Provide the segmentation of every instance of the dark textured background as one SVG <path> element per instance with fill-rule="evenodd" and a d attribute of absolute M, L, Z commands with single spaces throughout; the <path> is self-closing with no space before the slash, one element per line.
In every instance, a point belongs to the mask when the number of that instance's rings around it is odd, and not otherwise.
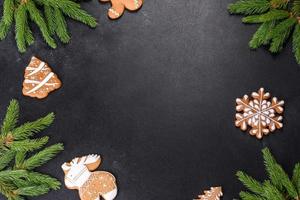
<path fill-rule="evenodd" d="M 126 13 L 119 21 L 111 21 L 105 16 L 109 5 L 100 4 L 95 0 L 81 4 L 99 20 L 99 26 L 94 30 L 73 21 L 68 21 L 72 39 L 71 43 L 65 46 L 61 45 L 55 50 L 50 50 L 42 41 L 36 30 L 37 41 L 23 56 L 17 52 L 13 34 L 0 44 L 0 92 L 0 114 L 2 119 L 10 98 L 17 98 L 21 105 L 21 122 L 35 119 L 53 110 L 56 114 L 56 121 L 49 129 L 41 134 L 51 136 L 51 143 L 62 141 L 65 145 L 65 151 L 39 170 L 47 172 L 63 181 L 63 173 L 59 167 L 62 163 L 76 156 L 90 153 L 100 153 L 103 158 L 101 169 L 109 171 L 116 175 L 119 188 L 118 200 L 172 200 L 189 200 L 211 186 L 223 185 L 224 189 L 224 200 L 230 200 L 238 197 L 238 192 L 244 187 L 236 180 L 235 173 L 238 169 L 243 169 L 255 177 L 266 178 L 260 151 L 265 146 L 270 147 L 277 159 L 290 173 L 295 162 L 299 161 L 300 117 L 300 67 L 295 63 L 289 43 L 280 55 L 272 56 L 264 49 L 250 51 L 247 44 L 256 27 L 243 25 L 238 16 L 230 16 L 225 8 L 232 0 L 147 0 L 141 10 L 136 13 Z M 286 103 L 283 129 L 259 141 L 234 127 L 235 98 L 256 90 L 262 86 Z M 48 62 L 63 81 L 63 87 L 44 100 L 38 100 L 22 96 L 21 92 L 24 68 L 28 63 L 32 54 Z M 52 200 L 73 200 L 79 199 L 77 192 L 63 189 L 35 199 Z"/>

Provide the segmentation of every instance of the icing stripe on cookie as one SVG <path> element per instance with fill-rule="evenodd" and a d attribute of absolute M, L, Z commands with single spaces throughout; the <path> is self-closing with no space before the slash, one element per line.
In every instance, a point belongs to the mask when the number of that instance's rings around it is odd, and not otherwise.
<path fill-rule="evenodd" d="M 33 84 L 31 83 L 36 84 L 42 83 L 40 81 L 30 80 L 26 79 L 25 81 L 24 79 L 24 83 L 26 83 Z M 45 85 L 49 85 L 47 86 L 53 85 L 53 86 L 59 83 L 45 83 Z"/>
<path fill-rule="evenodd" d="M 120 15 L 117 11 L 112 8 L 110 8 L 109 11 L 113 13 L 115 16 L 119 17 Z"/>
<path fill-rule="evenodd" d="M 139 6 L 139 4 L 138 0 L 134 0 L 135 6 L 137 10 Z"/>
<path fill-rule="evenodd" d="M 43 69 L 43 68 L 45 65 L 44 61 L 43 63 L 42 61 L 37 68 L 29 74 L 27 75 L 30 76 L 38 72 Z"/>
<path fill-rule="evenodd" d="M 48 74 L 46 78 L 35 87 L 26 93 L 28 94 L 34 92 L 40 88 L 44 85 L 51 79 L 54 74 L 53 72 L 52 72 Z"/>

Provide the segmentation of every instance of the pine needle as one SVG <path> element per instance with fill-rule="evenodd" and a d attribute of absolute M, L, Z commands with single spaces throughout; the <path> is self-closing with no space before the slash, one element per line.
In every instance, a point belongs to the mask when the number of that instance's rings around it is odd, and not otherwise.
<path fill-rule="evenodd" d="M 12 131 L 12 133 L 15 139 L 18 140 L 26 139 L 43 130 L 52 124 L 55 117 L 54 113 L 49 113 L 48 115 L 44 117 L 32 122 L 28 122 L 17 128 Z"/>
<path fill-rule="evenodd" d="M 293 28 L 297 21 L 295 18 L 290 18 L 286 19 L 277 25 L 274 29 L 271 34 L 272 41 L 270 47 L 270 51 L 273 53 L 277 53 L 282 50 L 284 42 L 285 42 L 290 35 L 291 32 Z"/>
<path fill-rule="evenodd" d="M 61 144 L 56 144 L 49 147 L 48 147 L 41 151 L 24 161 L 22 168 L 24 169 L 31 170 L 42 165 L 53 158 L 53 157 L 61 151 L 63 150 L 63 145 Z"/>
<path fill-rule="evenodd" d="M 56 44 L 54 40 L 51 36 L 49 32 L 48 28 L 44 19 L 42 16 L 41 12 L 39 11 L 33 1 L 27 1 L 26 6 L 27 9 L 30 15 L 31 20 L 35 22 L 38 26 L 43 36 L 43 37 L 48 45 L 53 48 L 56 48 Z"/>
<path fill-rule="evenodd" d="M 243 14 L 247 15 L 256 14 L 260 14 L 265 12 L 269 10 L 271 6 L 270 2 L 267 0 L 240 0 L 235 3 L 229 5 L 228 9 L 230 13 L 235 14 Z"/>
<path fill-rule="evenodd" d="M 68 33 L 67 26 L 65 19 L 61 11 L 57 8 L 55 8 L 54 11 L 56 26 L 57 26 L 56 31 L 57 36 L 58 36 L 63 43 L 68 43 L 70 41 L 70 37 Z"/>
<path fill-rule="evenodd" d="M 15 151 L 28 152 L 33 151 L 39 149 L 45 145 L 48 141 L 49 139 L 50 138 L 46 136 L 38 139 L 28 139 L 20 141 L 16 141 L 12 143 L 9 147 L 11 149 Z"/>
<path fill-rule="evenodd" d="M 263 194 L 264 192 L 263 187 L 262 189 L 262 184 L 254 179 L 248 175 L 241 171 L 238 171 L 236 175 L 237 175 L 238 179 L 251 191 L 254 193 L 259 194 Z"/>
<path fill-rule="evenodd" d="M 287 18 L 290 15 L 289 12 L 282 10 L 272 10 L 264 14 L 258 15 L 254 15 L 245 17 L 241 20 L 245 23 L 262 23 L 275 20 L 279 20 Z"/>
<path fill-rule="evenodd" d="M 16 100 L 12 100 L 9 105 L 7 111 L 5 118 L 3 122 L 3 124 L 1 128 L 1 132 L 4 136 L 5 135 L 10 131 L 14 129 L 18 120 L 19 116 L 19 105 L 17 101 Z"/>
<path fill-rule="evenodd" d="M 293 50 L 297 63 L 300 64 L 300 26 L 298 23 L 295 27 L 295 29 L 293 35 Z"/>
<path fill-rule="evenodd" d="M 292 181 L 294 186 L 297 188 L 298 194 L 300 194 L 300 163 L 297 163 L 294 168 L 293 173 Z"/>
<path fill-rule="evenodd" d="M 255 49 L 259 48 L 262 45 L 267 45 L 269 42 L 271 38 L 271 32 L 275 25 L 275 23 L 274 21 L 270 21 L 262 24 L 253 36 L 250 42 L 249 43 L 250 48 Z"/>

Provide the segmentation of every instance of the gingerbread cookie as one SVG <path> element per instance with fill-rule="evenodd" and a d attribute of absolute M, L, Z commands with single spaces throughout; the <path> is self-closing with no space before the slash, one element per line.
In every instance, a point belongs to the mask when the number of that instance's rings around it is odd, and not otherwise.
<path fill-rule="evenodd" d="M 210 190 L 204 191 L 204 194 L 202 195 L 198 195 L 198 198 L 193 200 L 220 200 L 220 197 L 223 196 L 222 189 L 221 187 L 211 187 Z"/>
<path fill-rule="evenodd" d="M 110 173 L 105 171 L 101 171 L 91 172 L 97 169 L 101 162 L 100 156 L 92 154 L 92 155 L 84 156 L 79 158 L 75 158 L 69 163 L 65 163 L 61 166 L 65 174 L 65 184 L 68 189 L 75 189 L 79 190 L 79 195 L 81 200 L 99 200 L 101 196 L 104 200 L 113 200 L 117 195 L 117 189 L 116 180 L 114 176 Z"/>
<path fill-rule="evenodd" d="M 109 18 L 113 19 L 117 19 L 122 16 L 126 8 L 127 9 L 130 11 L 135 11 L 142 7 L 143 1 L 144 0 L 100 0 L 100 2 L 111 2 L 112 7 L 109 9 L 108 14 Z"/>
<path fill-rule="evenodd" d="M 49 93 L 61 87 L 61 82 L 58 78 L 56 74 L 52 72 L 51 68 L 48 65 L 48 64 L 42 61 L 35 57 L 32 57 L 30 62 L 28 66 L 26 67 L 24 77 L 25 79 L 23 83 L 23 89 L 22 91 L 25 96 L 35 97 L 41 99 L 47 97 Z"/>
<path fill-rule="evenodd" d="M 279 101 L 275 96 L 270 100 L 271 96 L 270 93 L 264 91 L 264 88 L 260 88 L 257 92 L 253 92 L 251 95 L 252 98 L 250 98 L 246 95 L 242 98 L 236 98 L 236 111 L 239 113 L 236 113 L 236 118 L 235 125 L 245 132 L 248 128 L 248 126 L 252 128 L 249 130 L 250 135 L 256 136 L 260 140 L 263 136 L 283 127 L 282 121 L 283 117 L 279 114 L 282 114 L 284 110 L 282 106 L 284 105 L 284 101 Z"/>

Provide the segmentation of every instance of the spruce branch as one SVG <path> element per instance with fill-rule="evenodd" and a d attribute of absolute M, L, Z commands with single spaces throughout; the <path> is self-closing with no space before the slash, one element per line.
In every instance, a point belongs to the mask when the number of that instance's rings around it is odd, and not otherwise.
<path fill-rule="evenodd" d="M 21 53 L 25 52 L 27 47 L 34 43 L 34 39 L 33 34 L 30 28 L 30 23 L 35 23 L 39 28 L 45 41 L 51 48 L 56 48 L 57 46 L 53 36 L 57 35 L 61 42 L 66 43 L 70 42 L 70 36 L 68 32 L 66 20 L 65 18 L 67 17 L 85 24 L 93 28 L 97 25 L 96 19 L 89 14 L 80 7 L 80 4 L 71 0 L 4 0 L 3 5 L 3 15 L 0 21 L 0 40 L 4 39 L 7 35 L 13 23 L 15 23 L 15 37 L 18 49 Z"/>
<path fill-rule="evenodd" d="M 250 42 L 249 43 L 250 48 L 255 49 L 256 49 L 263 45 L 267 45 L 269 42 L 271 38 L 271 31 L 274 27 L 275 25 L 274 21 L 268 21 L 270 22 L 266 22 L 261 25 L 253 36 Z"/>
<path fill-rule="evenodd" d="M 230 4 L 228 7 L 230 13 L 239 14 L 243 14 L 247 15 L 258 14 L 263 13 L 267 11 L 271 8 L 271 5 L 269 1 L 267 0 L 240 0 L 233 4 Z"/>
<path fill-rule="evenodd" d="M 19 105 L 17 101 L 12 99 L 8 107 L 6 115 L 4 119 L 3 124 L 1 128 L 1 134 L 3 135 L 7 135 L 8 132 L 15 128 L 17 122 L 19 117 Z"/>
<path fill-rule="evenodd" d="M 228 9 L 231 14 L 240 14 L 246 16 L 241 20 L 245 23 L 255 24 L 261 24 L 249 43 L 249 48 L 256 49 L 263 45 L 269 45 L 269 51 L 272 53 L 276 53 L 280 52 L 291 35 L 292 34 L 293 50 L 297 63 L 300 64 L 300 31 L 299 27 L 300 23 L 300 0 L 239 0 L 229 5 Z"/>
<path fill-rule="evenodd" d="M 54 120 L 55 116 L 54 113 L 50 113 L 44 117 L 32 122 L 28 122 L 18 127 L 12 131 L 12 134 L 15 139 L 18 140 L 26 139 L 43 130 L 49 126 L 50 125 L 51 125 Z"/>
<path fill-rule="evenodd" d="M 300 173 L 300 164 L 296 164 L 292 180 L 288 176 L 287 174 L 282 168 L 276 161 L 270 152 L 268 148 L 262 150 L 265 166 L 270 180 L 265 180 L 262 184 L 258 181 L 244 173 L 240 171 L 237 174 L 238 178 L 246 187 L 251 192 L 240 192 L 241 199 L 246 200 L 299 200 L 299 193 Z"/>
<path fill-rule="evenodd" d="M 0 136 L 0 193 L 4 195 L 9 200 L 23 200 L 27 197 L 35 197 L 47 193 L 51 190 L 56 190 L 60 188 L 60 182 L 56 179 L 48 175 L 33 171 L 33 169 L 42 165 L 56 156 L 59 152 L 63 150 L 63 145 L 60 143 L 41 149 L 48 141 L 49 137 L 45 136 L 40 138 L 30 138 L 36 133 L 40 132 L 51 124 L 54 118 L 54 114 L 51 113 L 44 117 L 32 122 L 28 122 L 16 128 L 16 125 L 19 113 L 19 105 L 17 101 L 13 100 L 8 107 L 5 119 L 1 130 L 5 130 Z"/>

